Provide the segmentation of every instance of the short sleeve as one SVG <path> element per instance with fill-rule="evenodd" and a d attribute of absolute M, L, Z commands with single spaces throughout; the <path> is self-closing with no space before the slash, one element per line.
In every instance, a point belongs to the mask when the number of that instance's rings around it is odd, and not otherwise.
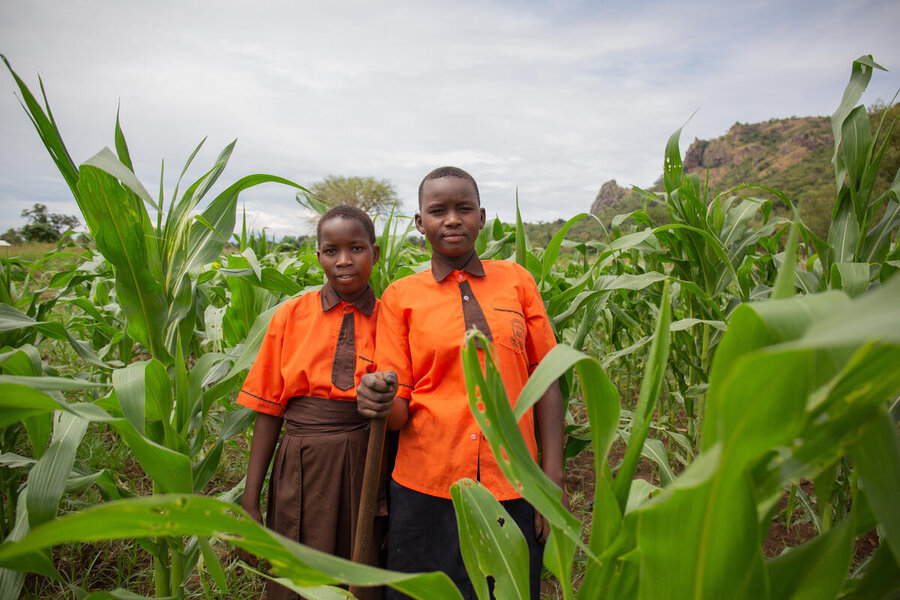
<path fill-rule="evenodd" d="M 526 322 L 527 333 L 526 348 L 529 363 L 528 368 L 529 372 L 533 371 L 544 357 L 557 343 L 555 336 L 535 281 L 529 272 L 516 264 L 523 292 L 523 299 L 522 304 Z"/>
<path fill-rule="evenodd" d="M 273 315 L 255 360 L 237 398 L 237 403 L 259 412 L 282 418 L 285 410 L 283 399 L 284 383 L 281 368 L 285 320 L 284 306 Z"/>
<path fill-rule="evenodd" d="M 391 286 L 385 290 L 380 302 L 376 333 L 376 363 L 378 371 L 393 371 L 397 373 L 399 388 L 396 396 L 409 400 L 414 386 L 412 364 L 409 345 L 409 327 L 397 300 L 397 289 Z"/>

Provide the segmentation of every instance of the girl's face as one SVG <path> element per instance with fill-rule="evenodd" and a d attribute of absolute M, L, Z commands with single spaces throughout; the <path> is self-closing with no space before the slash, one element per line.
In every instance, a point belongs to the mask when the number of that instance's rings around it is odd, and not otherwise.
<path fill-rule="evenodd" d="M 342 300 L 349 301 L 354 300 L 366 286 L 374 264 L 378 261 L 380 250 L 378 246 L 370 242 L 367 232 L 361 223 L 355 219 L 338 216 L 321 223 L 317 254 L 318 260 L 328 280 L 337 291 Z"/>

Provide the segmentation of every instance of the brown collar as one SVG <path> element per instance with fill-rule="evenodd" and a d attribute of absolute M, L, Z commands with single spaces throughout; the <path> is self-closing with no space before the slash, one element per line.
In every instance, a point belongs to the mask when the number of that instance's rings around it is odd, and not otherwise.
<path fill-rule="evenodd" d="M 366 316 L 371 315 L 374 309 L 376 301 L 375 295 L 370 285 L 367 284 L 365 290 L 361 292 L 359 296 L 350 303 Z M 331 283 L 326 281 L 320 291 L 320 299 L 323 312 L 327 311 L 341 303 L 341 299 Z"/>
<path fill-rule="evenodd" d="M 441 282 L 455 269 L 445 261 L 438 255 L 432 254 L 431 261 L 431 267 L 432 273 L 436 282 Z M 471 257 L 461 270 L 465 271 L 472 275 L 480 277 L 485 277 L 485 272 L 483 266 L 476 252 L 473 251 Z"/>

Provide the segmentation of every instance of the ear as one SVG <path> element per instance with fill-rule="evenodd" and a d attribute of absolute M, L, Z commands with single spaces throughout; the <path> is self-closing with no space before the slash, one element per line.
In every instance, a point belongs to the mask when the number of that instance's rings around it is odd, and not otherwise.
<path fill-rule="evenodd" d="M 373 258 L 372 263 L 373 265 L 378 263 L 380 256 L 380 247 L 377 243 L 372 245 L 373 251 Z"/>
<path fill-rule="evenodd" d="M 415 226 L 418 232 L 425 235 L 425 231 L 422 222 L 422 218 L 421 213 L 417 212 L 414 217 Z"/>
<path fill-rule="evenodd" d="M 483 229 L 486 223 L 486 213 L 484 208 L 480 206 L 480 225 L 479 229 Z"/>
<path fill-rule="evenodd" d="M 316 251 L 317 262 L 320 264 L 321 267 L 321 252 L 318 248 Z"/>

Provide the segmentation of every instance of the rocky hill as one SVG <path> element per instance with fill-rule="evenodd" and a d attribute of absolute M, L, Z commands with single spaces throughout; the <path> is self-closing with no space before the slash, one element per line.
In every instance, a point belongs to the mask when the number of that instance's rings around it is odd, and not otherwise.
<path fill-rule="evenodd" d="M 835 194 L 834 173 L 830 160 L 833 152 L 833 139 L 829 117 L 792 117 L 751 124 L 735 123 L 725 135 L 712 140 L 695 139 L 686 152 L 683 161 L 686 172 L 697 173 L 703 181 L 708 175 L 710 187 L 719 193 L 745 183 L 763 185 L 781 190 L 799 206 L 804 221 L 818 233 L 824 234 L 828 229 Z M 603 184 L 589 210 L 606 222 L 615 215 L 633 210 L 641 205 L 640 199 L 631 189 L 620 187 L 614 179 Z M 880 192 L 887 187 L 900 165 L 900 130 L 895 130 L 889 142 L 875 189 Z M 882 106 L 870 109 L 870 120 L 875 128 L 884 111 L 888 110 L 885 129 L 900 116 L 900 104 L 889 108 Z M 742 191 L 744 195 L 765 196 L 761 191 Z M 649 189 L 661 190 L 661 179 Z M 787 207 L 782 206 L 775 209 L 785 212 Z"/>

